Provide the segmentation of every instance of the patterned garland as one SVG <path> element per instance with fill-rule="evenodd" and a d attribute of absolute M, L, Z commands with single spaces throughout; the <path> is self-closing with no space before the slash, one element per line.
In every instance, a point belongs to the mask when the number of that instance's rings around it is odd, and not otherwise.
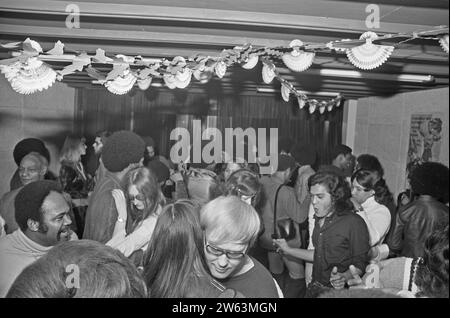
<path fill-rule="evenodd" d="M 430 30 L 406 34 L 402 33 L 379 36 L 373 32 L 366 32 L 357 40 L 344 39 L 321 44 L 306 44 L 299 40 L 293 40 L 288 47 L 262 47 L 256 48 L 249 44 L 224 50 L 217 56 L 194 55 L 188 58 L 177 56 L 171 60 L 167 59 L 146 59 L 140 56 L 117 55 L 113 57 L 106 56 L 105 51 L 99 48 L 94 56 L 66 49 L 64 44 L 59 40 L 51 50 L 44 52 L 39 43 L 28 38 L 24 41 L 0 45 L 15 52 L 15 57 L 0 61 L 0 70 L 8 80 L 15 91 L 22 94 L 30 94 L 50 88 L 56 80 L 61 81 L 65 75 L 84 71 L 114 94 L 122 95 L 130 91 L 136 83 L 141 90 L 149 89 L 153 78 L 160 78 L 169 89 L 186 88 L 193 77 L 201 83 L 206 83 L 215 75 L 222 79 L 231 65 L 239 64 L 245 69 L 251 69 L 262 61 L 262 79 L 267 85 L 275 79 L 281 83 L 281 97 L 288 103 L 291 94 L 296 96 L 300 110 L 308 104 L 310 114 L 317 110 L 321 113 L 339 106 L 343 98 L 341 94 L 332 99 L 320 102 L 314 99 L 310 99 L 296 88 L 278 72 L 274 60 L 280 60 L 293 72 L 303 72 L 311 66 L 317 52 L 332 51 L 338 53 L 345 53 L 350 62 L 359 69 L 371 70 L 383 65 L 397 46 L 417 38 L 438 40 L 445 53 L 449 53 L 449 30 L 447 26 L 441 26 Z M 60 70 L 56 71 L 43 61 L 69 56 L 72 63 Z M 95 68 L 96 63 L 112 65 L 112 70 L 106 74 Z M 380 45 L 375 43 L 389 39 L 404 39 L 391 46 Z"/>

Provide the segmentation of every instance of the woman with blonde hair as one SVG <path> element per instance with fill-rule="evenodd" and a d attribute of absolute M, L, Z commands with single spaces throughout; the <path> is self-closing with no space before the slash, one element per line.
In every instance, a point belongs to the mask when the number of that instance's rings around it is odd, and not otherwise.
<path fill-rule="evenodd" d="M 90 190 L 90 180 L 85 172 L 81 159 L 86 153 L 87 146 L 86 146 L 84 137 L 79 137 L 72 135 L 68 135 L 65 140 L 62 148 L 60 152 L 60 162 L 61 166 L 59 172 L 59 180 L 64 192 L 70 195 L 71 198 L 76 227 L 77 236 L 81 237 L 84 229 L 85 215 L 88 203 L 87 202 L 88 194 Z"/>

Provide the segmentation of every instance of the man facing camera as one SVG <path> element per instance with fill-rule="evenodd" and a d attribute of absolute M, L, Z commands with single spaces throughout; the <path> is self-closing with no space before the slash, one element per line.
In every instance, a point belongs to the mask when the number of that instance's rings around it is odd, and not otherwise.
<path fill-rule="evenodd" d="M 69 227 L 72 222 L 69 215 L 70 208 L 62 193 L 60 186 L 54 181 L 44 180 L 40 180 L 24 186 L 19 192 L 15 200 L 15 215 L 16 221 L 19 226 L 18 230 L 0 239 L 0 297 L 4 297 L 14 280 L 24 268 L 47 253 L 52 247 L 60 242 L 76 239 L 76 235 L 71 231 Z"/>

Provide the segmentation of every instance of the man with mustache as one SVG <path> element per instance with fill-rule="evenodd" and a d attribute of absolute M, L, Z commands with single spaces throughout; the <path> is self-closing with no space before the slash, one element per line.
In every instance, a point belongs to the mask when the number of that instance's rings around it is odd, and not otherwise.
<path fill-rule="evenodd" d="M 51 248 L 60 242 L 77 239 L 69 227 L 72 222 L 69 215 L 70 207 L 66 200 L 58 183 L 54 181 L 44 180 L 40 180 L 26 185 L 20 190 L 15 199 L 15 216 L 19 229 L 12 233 L 0 239 L 0 297 L 4 297 L 17 276 L 19 275 L 24 268 L 47 253 Z"/>

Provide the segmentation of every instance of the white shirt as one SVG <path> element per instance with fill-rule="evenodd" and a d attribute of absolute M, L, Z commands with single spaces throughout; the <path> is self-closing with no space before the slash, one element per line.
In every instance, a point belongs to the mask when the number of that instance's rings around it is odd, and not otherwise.
<path fill-rule="evenodd" d="M 363 211 L 356 213 L 361 216 L 364 220 L 368 228 L 370 240 L 370 245 L 371 247 L 382 244 L 383 241 L 389 230 L 390 226 L 391 219 L 391 215 L 387 207 L 375 201 L 375 198 L 372 196 L 365 201 L 362 205 Z"/>
<path fill-rule="evenodd" d="M 6 235 L 5 228 L 4 230 L 5 223 L 4 219 L 0 216 L 0 238 Z"/>

